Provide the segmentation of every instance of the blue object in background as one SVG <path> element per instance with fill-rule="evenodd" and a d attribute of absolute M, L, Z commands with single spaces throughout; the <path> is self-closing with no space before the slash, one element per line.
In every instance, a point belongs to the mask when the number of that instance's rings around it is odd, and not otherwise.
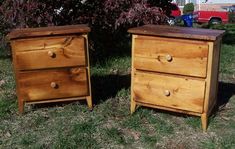
<path fill-rule="evenodd" d="M 182 15 L 182 20 L 184 21 L 184 25 L 187 27 L 193 27 L 193 18 L 192 14 L 185 14 L 187 15 Z"/>

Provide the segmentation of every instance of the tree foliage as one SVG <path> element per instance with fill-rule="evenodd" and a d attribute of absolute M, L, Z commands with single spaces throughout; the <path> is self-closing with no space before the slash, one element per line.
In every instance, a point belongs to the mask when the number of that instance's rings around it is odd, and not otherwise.
<path fill-rule="evenodd" d="M 121 40 L 125 35 L 126 31 L 128 28 L 145 24 L 162 24 L 166 23 L 167 15 L 169 12 L 169 6 L 170 0 L 100 0 L 2 0 L 0 7 L 0 17 L 2 21 L 0 23 L 0 32 L 4 35 L 8 33 L 12 29 L 17 28 L 38 27 L 60 25 L 80 24 L 83 23 L 88 24 L 92 29 L 92 33 L 90 34 L 91 40 L 91 47 L 95 47 L 101 49 L 114 48 L 117 42 Z"/>
<path fill-rule="evenodd" d="M 193 13 L 194 9 L 194 4 L 192 3 L 188 3 L 184 6 L 183 10 L 183 14 L 188 14 Z"/>

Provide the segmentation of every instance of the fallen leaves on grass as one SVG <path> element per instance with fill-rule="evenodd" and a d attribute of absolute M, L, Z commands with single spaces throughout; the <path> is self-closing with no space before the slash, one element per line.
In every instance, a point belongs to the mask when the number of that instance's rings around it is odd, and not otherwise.
<path fill-rule="evenodd" d="M 0 87 L 4 85 L 5 84 L 5 80 L 0 80 Z"/>

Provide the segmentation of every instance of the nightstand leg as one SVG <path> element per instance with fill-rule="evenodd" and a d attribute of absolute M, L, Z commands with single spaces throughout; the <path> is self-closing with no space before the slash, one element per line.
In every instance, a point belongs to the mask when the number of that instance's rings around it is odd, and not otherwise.
<path fill-rule="evenodd" d="M 131 114 L 133 114 L 135 112 L 136 108 L 136 103 L 132 97 L 131 102 L 131 107 L 130 111 L 131 109 Z"/>
<path fill-rule="evenodd" d="M 23 99 L 19 99 L 18 102 L 18 106 L 19 114 L 23 114 L 24 110 L 24 100 Z"/>
<path fill-rule="evenodd" d="M 201 120 L 203 132 L 206 132 L 208 123 L 208 117 L 206 113 L 203 113 L 201 116 Z"/>
<path fill-rule="evenodd" d="M 88 106 L 88 107 L 91 111 L 93 109 L 92 104 L 92 100 L 91 96 L 87 96 L 86 99 Z"/>

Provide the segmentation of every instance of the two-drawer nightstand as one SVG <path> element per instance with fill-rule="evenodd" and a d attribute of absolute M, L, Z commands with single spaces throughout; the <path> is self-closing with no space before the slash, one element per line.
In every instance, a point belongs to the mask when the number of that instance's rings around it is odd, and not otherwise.
<path fill-rule="evenodd" d="M 46 27 L 42 28 L 18 29 L 12 31 L 8 36 L 9 37 L 12 49 L 14 69 L 16 78 L 16 87 L 18 99 L 19 112 L 22 113 L 24 110 L 24 104 L 26 103 L 30 104 L 54 102 L 86 99 L 89 107 L 92 108 L 90 77 L 89 58 L 88 48 L 87 33 L 90 32 L 90 28 L 85 25 L 74 25 L 72 26 Z"/>
<path fill-rule="evenodd" d="M 135 111 L 137 105 L 145 106 L 194 115 L 201 116 L 203 130 L 206 130 L 208 121 L 208 117 L 216 103 L 218 83 L 218 75 L 221 39 L 224 31 L 219 30 L 197 29 L 193 28 L 175 27 L 156 25 L 146 25 L 144 26 L 130 29 L 129 32 L 133 34 L 132 39 L 132 68 L 131 91 L 131 114 Z"/>

